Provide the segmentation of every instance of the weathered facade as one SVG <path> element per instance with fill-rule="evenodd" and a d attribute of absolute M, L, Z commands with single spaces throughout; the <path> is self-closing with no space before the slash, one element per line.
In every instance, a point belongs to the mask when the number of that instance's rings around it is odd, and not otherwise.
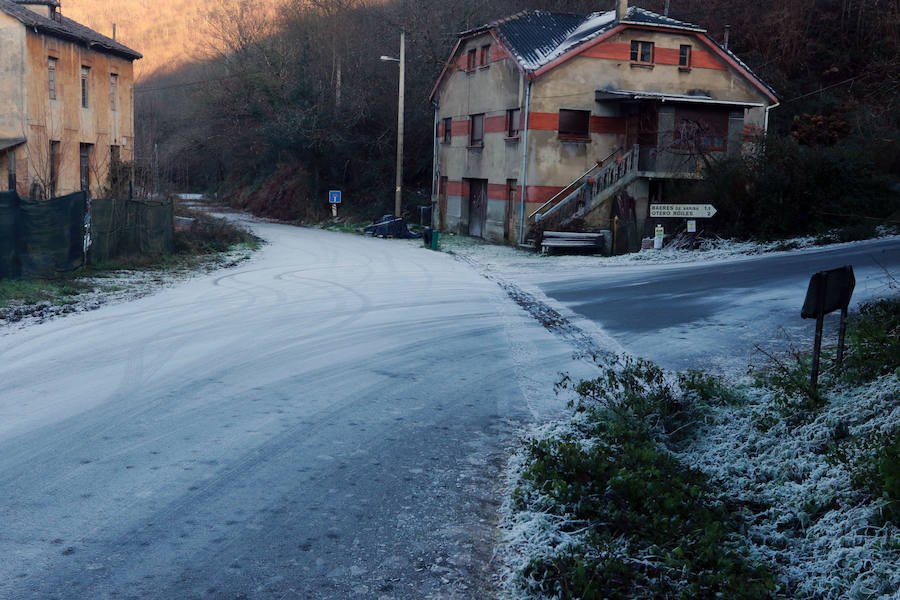
<path fill-rule="evenodd" d="M 133 62 L 140 54 L 61 15 L 59 0 L 0 0 L 0 147 L 0 188 L 17 190 L 22 196 L 49 197 L 86 189 L 96 195 L 108 184 L 111 166 L 132 160 L 134 143 Z"/>
<path fill-rule="evenodd" d="M 646 219 L 650 202 L 665 201 L 666 181 L 699 177 L 699 165 L 716 154 L 737 152 L 766 130 L 768 110 L 778 102 L 775 94 L 730 52 L 716 44 L 703 29 L 620 2 L 618 10 L 581 16 L 530 10 L 462 34 L 432 94 L 435 110 L 435 221 L 440 228 L 490 239 L 521 241 L 527 228 L 551 210 L 604 226 L 611 216 L 613 192 L 624 190 L 633 200 L 632 218 Z M 554 209 L 589 181 L 592 191 L 565 212 Z"/>

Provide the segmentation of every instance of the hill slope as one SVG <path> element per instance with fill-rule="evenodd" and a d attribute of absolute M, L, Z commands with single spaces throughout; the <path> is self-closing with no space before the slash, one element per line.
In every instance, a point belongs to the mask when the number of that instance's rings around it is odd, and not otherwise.
<path fill-rule="evenodd" d="M 217 0 L 210 2 L 199 2 L 188 0 L 62 0 L 62 14 L 113 38 L 113 25 L 116 24 L 116 40 L 142 53 L 145 57 L 134 65 L 137 79 L 144 79 L 157 72 L 170 71 L 184 64 L 207 56 L 214 43 L 210 19 L 227 5 L 235 4 L 235 0 Z M 272 14 L 282 0 L 237 0 L 242 4 L 246 4 L 250 10 L 264 14 Z"/>

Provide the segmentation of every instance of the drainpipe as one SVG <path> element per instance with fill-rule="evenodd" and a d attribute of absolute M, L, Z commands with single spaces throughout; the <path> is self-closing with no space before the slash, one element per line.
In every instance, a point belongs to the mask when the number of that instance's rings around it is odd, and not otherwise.
<path fill-rule="evenodd" d="M 518 242 L 519 246 L 524 243 L 525 228 L 526 210 L 527 178 L 527 166 L 528 146 L 530 115 L 530 103 L 532 82 L 529 80 L 526 90 L 525 105 L 525 116 L 523 140 L 523 153 L 521 173 L 521 200 L 520 207 L 521 209 Z"/>
<path fill-rule="evenodd" d="M 438 138 L 437 134 L 438 122 L 438 111 L 439 107 L 437 101 L 432 101 L 434 111 L 433 136 L 433 158 L 432 181 L 431 208 L 432 206 L 431 219 L 431 227 L 435 228 L 435 208 L 438 203 L 436 199 L 439 191 L 438 188 Z"/>
<path fill-rule="evenodd" d="M 767 136 L 769 125 L 769 115 L 770 111 L 780 106 L 780 102 L 776 102 L 776 103 L 765 108 L 764 128 L 764 132 Z"/>

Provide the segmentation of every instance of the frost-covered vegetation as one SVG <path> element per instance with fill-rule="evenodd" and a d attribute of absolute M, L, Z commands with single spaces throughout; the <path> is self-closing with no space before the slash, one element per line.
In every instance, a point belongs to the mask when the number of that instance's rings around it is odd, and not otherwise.
<path fill-rule="evenodd" d="M 785 386 L 786 376 L 766 376 L 737 388 L 704 373 L 667 374 L 648 362 L 626 358 L 598 358 L 599 377 L 576 383 L 564 377 L 559 386 L 574 392 L 572 420 L 550 424 L 529 439 L 513 461 L 510 478 L 512 490 L 504 511 L 509 592 L 517 598 L 719 598 L 888 599 L 900 595 L 900 365 L 898 361 L 899 299 L 866 304 L 851 325 L 845 370 L 825 377 L 814 396 L 806 385 Z M 793 375 L 808 373 L 799 362 Z"/>

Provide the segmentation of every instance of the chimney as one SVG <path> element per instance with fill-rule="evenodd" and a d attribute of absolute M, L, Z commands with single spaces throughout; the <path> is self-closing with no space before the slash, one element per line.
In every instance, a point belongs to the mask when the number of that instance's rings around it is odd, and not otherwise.
<path fill-rule="evenodd" d="M 618 22 L 623 20 L 626 18 L 628 9 L 628 0 L 616 0 L 616 21 Z"/>
<path fill-rule="evenodd" d="M 59 10 L 60 4 L 59 0 L 15 0 L 15 3 L 22 6 L 35 13 L 43 17 L 58 21 L 59 19 Z"/>
<path fill-rule="evenodd" d="M 730 30 L 731 26 L 729 25 L 725 25 L 724 40 L 723 48 L 728 49 L 729 45 L 730 37 Z"/>

